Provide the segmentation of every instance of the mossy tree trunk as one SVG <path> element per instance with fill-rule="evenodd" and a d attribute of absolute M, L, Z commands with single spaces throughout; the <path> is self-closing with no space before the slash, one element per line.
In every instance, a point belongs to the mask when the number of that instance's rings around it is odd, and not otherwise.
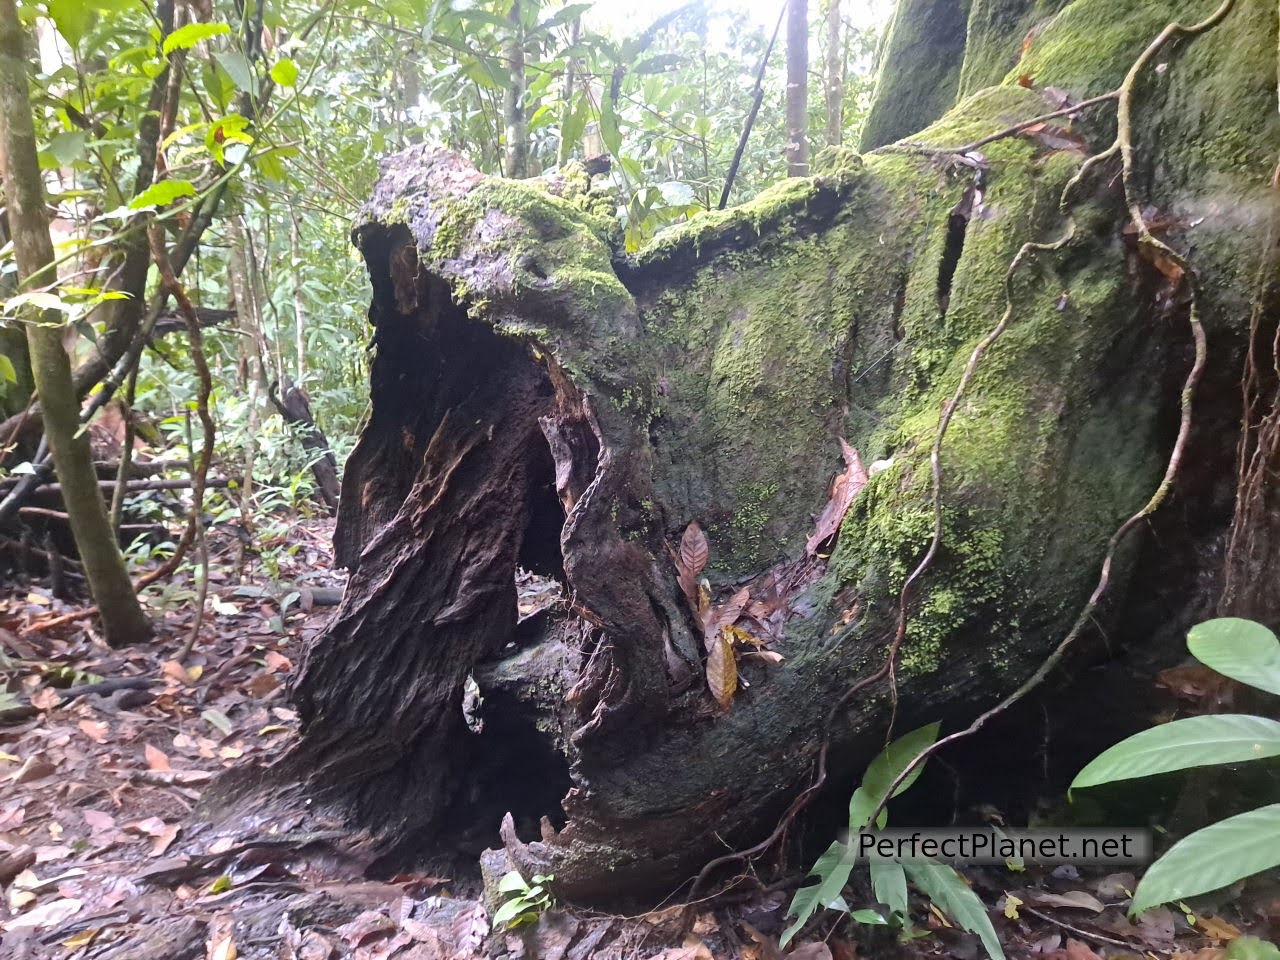
<path fill-rule="evenodd" d="M 1005 272 L 1022 243 L 1063 234 L 1059 197 L 1089 151 L 1110 142 L 1115 126 L 1106 106 L 1077 121 L 998 140 L 965 157 L 825 150 L 814 177 L 789 180 L 747 204 L 667 232 L 636 258 L 620 255 L 610 223 L 593 217 L 566 182 L 508 182 L 480 176 L 455 155 L 418 147 L 391 158 L 354 234 L 373 281 L 372 417 L 346 469 L 336 546 L 352 577 L 334 624 L 309 649 L 294 691 L 304 734 L 276 771 L 409 854 L 513 812 L 505 846 L 520 868 L 554 874 L 561 895 L 589 900 L 668 891 L 729 845 L 759 840 L 809 778 L 828 733 L 836 767 L 863 765 L 892 723 L 963 722 L 1024 681 L 1062 638 L 1094 587 L 1109 536 L 1157 486 L 1177 430 L 1179 389 L 1192 360 L 1185 301 L 1130 241 L 1112 167 L 1086 182 L 1074 202 L 1075 239 L 1014 274 L 1008 330 L 982 359 L 941 447 L 941 550 L 911 596 L 894 689 L 880 681 L 826 720 L 847 689 L 885 663 L 904 580 L 928 548 L 935 522 L 929 450 L 973 349 L 1005 312 Z M 1269 181 L 1280 138 L 1273 102 L 1276 8 L 1262 0 L 1242 0 L 1218 29 L 1167 53 L 1167 68 L 1141 80 L 1135 130 L 1142 201 L 1162 211 L 1162 238 L 1191 255 L 1211 351 L 1191 440 L 1171 503 L 1155 517 L 1156 547 L 1134 537 L 1118 555 L 1098 623 L 1140 642 L 1186 625 L 1194 585 L 1215 582 L 1218 544 L 1229 526 L 1240 369 L 1252 311 L 1268 336 L 1277 321 L 1273 297 L 1256 286 L 1277 204 Z M 965 144 L 1076 99 L 1113 89 L 1170 15 L 1163 3 L 1072 0 L 1022 44 L 1035 4 L 949 4 L 961 27 L 942 36 L 942 15 L 924 0 L 902 0 L 890 36 L 872 144 L 898 136 L 941 146 Z M 741 625 L 786 659 L 739 655 L 740 690 L 724 708 L 705 683 L 708 655 L 669 550 L 694 520 L 707 532 L 715 603 L 748 592 Z M 834 549 L 806 547 L 841 462 L 844 439 L 875 469 L 841 524 Z M 894 100 L 898 59 L 919 55 L 911 29 L 950 45 L 928 67 L 947 79 L 932 101 Z M 513 580 L 517 565 L 561 580 L 566 601 L 519 622 Z M 953 104 L 959 76 L 983 76 L 985 86 Z M 1205 0 L 1178 12 L 1191 21 L 1217 5 Z M 984 38 L 970 71 L 964 36 Z M 472 677 L 484 703 L 463 710 Z M 1003 83 L 991 66 L 1014 55 Z"/>

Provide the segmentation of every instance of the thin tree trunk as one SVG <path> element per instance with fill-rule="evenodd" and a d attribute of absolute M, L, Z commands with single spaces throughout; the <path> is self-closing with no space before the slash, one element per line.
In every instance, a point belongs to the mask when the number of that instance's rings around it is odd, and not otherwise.
<path fill-rule="evenodd" d="M 290 226 L 291 267 L 295 320 L 295 378 L 298 385 L 304 384 L 306 375 L 305 336 L 306 317 L 304 302 L 304 293 L 302 281 L 299 226 L 296 214 L 291 207 Z"/>
<path fill-rule="evenodd" d="M 255 286 L 247 263 L 245 230 L 239 217 L 229 220 L 229 234 L 231 241 L 229 269 L 233 295 L 236 302 L 240 325 L 238 373 L 241 387 L 247 398 L 246 438 L 242 448 L 243 461 L 241 496 L 244 516 L 249 516 L 247 510 L 252 493 L 253 471 L 256 454 L 256 435 L 261 422 L 260 406 L 264 380 L 261 327 Z"/>
<path fill-rule="evenodd" d="M 839 146 L 842 142 L 843 125 L 844 73 L 844 49 L 842 41 L 840 0 L 828 0 L 826 40 L 826 141 L 828 145 Z"/>
<path fill-rule="evenodd" d="M 110 526 L 92 463 L 87 434 L 80 431 L 79 406 L 72 386 L 70 360 L 62 347 L 58 313 L 48 311 L 41 321 L 28 324 L 27 333 L 36 388 L 43 402 L 45 425 L 72 530 L 93 596 L 99 608 L 106 638 L 113 646 L 150 638 L 151 628 L 140 607 Z M 54 255 L 46 215 L 26 73 L 22 33 L 13 0 L 0 0 L 0 141 L 4 155 L 4 177 L 9 223 L 21 281 L 38 284 L 52 280 Z"/>
<path fill-rule="evenodd" d="M 504 92 L 504 115 L 506 144 L 504 170 L 506 176 L 515 179 L 525 179 L 528 175 L 528 131 L 524 103 L 526 88 L 524 42 L 521 14 L 522 0 L 514 0 L 509 16 L 511 36 L 506 52 L 511 80 Z"/>
<path fill-rule="evenodd" d="M 787 80 L 785 109 L 787 133 L 786 154 L 788 177 L 807 176 L 809 172 L 807 123 L 808 119 L 807 77 L 808 71 L 808 33 L 807 0 L 789 0 L 787 16 Z"/>

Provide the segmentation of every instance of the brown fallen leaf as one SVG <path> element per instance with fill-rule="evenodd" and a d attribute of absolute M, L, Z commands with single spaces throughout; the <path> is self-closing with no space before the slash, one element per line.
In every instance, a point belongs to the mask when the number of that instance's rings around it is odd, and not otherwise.
<path fill-rule="evenodd" d="M 146 760 L 148 769 L 154 771 L 168 771 L 171 769 L 168 756 L 162 751 L 148 743 L 144 745 L 144 753 Z"/>
<path fill-rule="evenodd" d="M 1218 941 L 1229 941 L 1240 937 L 1242 933 L 1240 929 L 1227 921 L 1214 917 L 1197 916 L 1197 925 L 1208 938 Z"/>
<path fill-rule="evenodd" d="M 706 676 L 708 687 L 712 695 L 720 706 L 727 709 L 731 704 L 738 682 L 736 662 L 731 644 L 722 631 L 716 637 L 709 650 L 706 668 Z"/>
<path fill-rule="evenodd" d="M 833 954 L 827 944 L 819 941 L 800 945 L 790 952 L 787 956 L 796 960 L 833 960 Z"/>
<path fill-rule="evenodd" d="M 657 954 L 652 955 L 648 960 L 714 960 L 713 954 L 705 944 L 700 942 L 695 944 L 665 950 Z"/>
<path fill-rule="evenodd" d="M 115 820 L 111 815 L 105 812 L 93 809 L 84 809 L 81 813 L 92 833 L 103 833 L 115 828 Z"/>
<path fill-rule="evenodd" d="M 1066 960 L 1100 960 L 1098 954 L 1090 947 L 1082 941 L 1068 938 L 1065 949 Z"/>
<path fill-rule="evenodd" d="M 841 447 L 846 469 L 832 481 L 829 499 L 815 522 L 815 529 L 806 542 L 806 553 L 811 556 L 815 555 L 820 547 L 836 535 L 852 502 L 868 481 L 868 475 L 862 464 L 857 450 L 841 438 Z"/>
<path fill-rule="evenodd" d="M 166 825 L 162 831 L 154 835 L 153 844 L 149 856 L 154 857 L 163 856 L 175 839 L 180 831 L 181 825 L 177 822 Z"/>
<path fill-rule="evenodd" d="M 77 724 L 80 730 L 88 737 L 96 743 L 102 744 L 107 742 L 108 726 L 104 721 L 81 720 Z"/>
<path fill-rule="evenodd" d="M 35 930 L 55 927 L 77 913 L 84 903 L 80 900 L 73 898 L 65 898 L 46 902 L 15 918 L 0 924 L 0 928 L 9 931 L 25 929 Z"/>
<path fill-rule="evenodd" d="M 700 526 L 696 521 L 692 521 L 686 528 L 682 536 L 680 546 L 680 557 L 686 567 L 695 578 L 700 574 L 707 564 L 709 556 L 709 545 L 706 537 Z"/>
<path fill-rule="evenodd" d="M 1096 913 L 1100 913 L 1105 909 L 1105 905 L 1096 898 L 1083 891 L 1070 891 L 1063 894 L 1045 893 L 1038 892 L 1033 894 L 1031 898 L 1034 903 L 1045 906 L 1086 910 Z"/>

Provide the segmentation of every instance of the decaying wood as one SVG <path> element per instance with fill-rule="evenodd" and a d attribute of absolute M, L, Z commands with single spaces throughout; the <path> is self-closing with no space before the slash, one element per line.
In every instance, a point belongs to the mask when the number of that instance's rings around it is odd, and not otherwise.
<path fill-rule="evenodd" d="M 1058 200 L 1105 122 L 1049 144 L 1022 120 L 1045 115 L 1046 94 L 1012 85 L 959 107 L 950 124 L 912 137 L 915 144 L 984 143 L 984 156 L 952 162 L 927 155 L 829 156 L 820 174 L 668 234 L 636 258 L 618 253 L 601 223 L 547 189 L 485 178 L 452 153 L 418 147 L 391 158 L 354 232 L 373 284 L 372 414 L 344 474 L 335 552 L 352 577 L 332 624 L 308 649 L 293 691 L 303 727 L 298 745 L 271 776 L 380 835 L 390 854 L 410 860 L 463 831 L 487 830 L 521 872 L 554 874 L 558 894 L 582 901 L 668 894 L 725 851 L 766 839 L 823 760 L 834 784 L 864 763 L 890 734 L 930 720 L 961 727 L 1035 673 L 1087 603 L 1110 535 L 1158 486 L 1175 436 L 1168 425 L 1194 354 L 1158 263 L 1118 254 L 1123 210 L 1097 175 L 1073 199 L 1091 226 L 1059 244 L 1042 242 L 1036 262 L 1005 289 L 1005 271 L 1024 243 L 1061 237 Z M 1212 543 L 1231 515 L 1218 503 L 1191 529 L 1176 508 L 1152 516 L 1150 525 L 1191 563 L 1133 546 L 1109 558 L 1110 605 L 1095 612 L 1098 624 L 1131 623 L 1161 605 L 1168 636 L 1202 603 Z M 1234 283 L 1230 238 L 1266 223 L 1274 198 L 1248 184 L 1247 225 L 1204 222 L 1194 236 L 1169 235 L 1170 250 L 1198 243 L 1198 280 Z M 1217 374 L 1202 384 L 1196 422 L 1206 438 L 1235 428 L 1239 400 Z M 532 617 L 518 620 L 514 580 L 517 567 L 560 581 L 563 597 Z M 1219 449 L 1194 436 L 1171 500 L 1200 488 Z M 1260 6 L 1196 45 L 1191 57 L 1273 24 Z M 1203 309 L 1205 327 L 1230 332 L 1239 315 L 1221 293 Z M 1161 115 L 1165 144 L 1197 142 L 1200 126 Z M 938 442 L 939 414 L 964 374 L 968 387 Z M 1181 77 L 1172 65 L 1169 96 L 1189 96 L 1203 72 Z M 932 563 L 908 597 L 901 585 L 928 550 Z M 1161 189 L 1194 198 L 1198 184 L 1172 176 Z M 1008 327 L 996 348 L 974 351 L 998 322 Z M 1274 117 L 1264 136 L 1280 144 Z"/>

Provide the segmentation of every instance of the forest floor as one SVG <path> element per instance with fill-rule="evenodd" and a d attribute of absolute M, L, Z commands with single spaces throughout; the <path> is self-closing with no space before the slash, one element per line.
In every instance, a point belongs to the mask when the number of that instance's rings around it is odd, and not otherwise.
<path fill-rule="evenodd" d="M 337 824 L 300 833 L 301 818 L 238 817 L 231 823 L 206 823 L 200 803 L 221 771 L 269 762 L 295 734 L 297 716 L 288 703 L 287 682 L 306 644 L 333 612 L 326 604 L 344 578 L 332 569 L 331 520 L 306 520 L 291 526 L 290 549 L 236 567 L 236 540 L 214 543 L 209 609 L 191 656 L 177 662 L 192 629 L 189 586 L 169 586 L 153 606 L 159 636 L 149 644 L 114 651 L 103 644 L 89 619 L 59 620 L 77 609 L 53 598 L 39 582 L 10 589 L 0 603 L 0 664 L 11 691 L 0 710 L 0 957 L 129 960 L 272 958 L 323 960 L 334 958 L 584 960 L 594 957 L 643 960 L 774 960 L 794 883 L 628 917 L 554 908 L 515 932 L 493 931 L 474 879 L 410 874 L 371 877 L 368 838 L 350 835 Z M 973 870 L 967 876 L 990 909 L 1010 957 L 1074 960 L 1143 955 L 1160 960 L 1217 960 L 1241 930 L 1274 937 L 1280 924 L 1280 889 L 1219 906 L 1223 919 L 1160 908 L 1131 923 L 1123 914 L 1133 875 L 1059 869 L 1052 871 Z M 812 924 L 788 955 L 813 960 L 851 960 L 859 954 L 974 959 L 984 955 L 976 938 L 953 927 L 936 907 L 923 900 L 913 905 L 921 935 L 898 949 L 883 928 L 855 927 L 832 912 Z M 522 585 L 522 602 L 536 604 L 541 586 Z M 66 691 L 104 681 L 96 691 L 69 699 Z"/>

